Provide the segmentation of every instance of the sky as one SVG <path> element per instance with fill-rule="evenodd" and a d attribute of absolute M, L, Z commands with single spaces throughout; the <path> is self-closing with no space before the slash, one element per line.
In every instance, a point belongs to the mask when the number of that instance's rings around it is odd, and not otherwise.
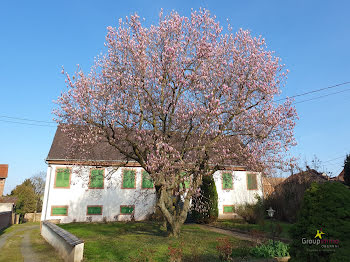
<path fill-rule="evenodd" d="M 192 9 L 207 8 L 224 25 L 228 19 L 235 32 L 241 28 L 250 30 L 254 36 L 262 35 L 266 40 L 268 49 L 274 51 L 290 71 L 281 97 L 291 96 L 350 81 L 350 20 L 348 14 L 350 10 L 350 1 L 265 0 L 235 1 L 117 1 L 72 1 L 0 1 L 0 164 L 9 164 L 9 171 L 4 193 L 8 193 L 24 180 L 47 168 L 45 161 L 56 129 L 54 124 L 50 124 L 53 118 L 52 110 L 55 106 L 54 102 L 60 94 L 66 90 L 65 79 L 61 72 L 62 65 L 69 74 L 75 71 L 78 63 L 84 71 L 89 71 L 95 57 L 103 51 L 107 26 L 117 26 L 118 20 L 137 12 L 139 16 L 145 18 L 145 25 L 156 24 L 161 7 L 165 13 L 175 10 L 182 15 L 188 16 Z M 296 102 L 307 101 L 295 104 L 299 117 L 295 130 L 295 135 L 298 145 L 291 150 L 291 154 L 299 158 L 302 164 L 305 160 L 310 163 L 315 156 L 323 162 L 322 167 L 336 175 L 341 171 L 345 155 L 350 152 L 350 122 L 348 118 L 350 95 L 350 83 L 323 91 L 295 98 Z M 21 120 L 16 118 L 37 120 L 46 122 L 37 122 Z M 334 95 L 328 94 L 345 91 Z"/>

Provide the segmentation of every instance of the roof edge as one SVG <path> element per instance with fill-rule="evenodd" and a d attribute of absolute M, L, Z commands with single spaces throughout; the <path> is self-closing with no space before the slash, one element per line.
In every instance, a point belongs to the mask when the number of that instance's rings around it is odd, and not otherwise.
<path fill-rule="evenodd" d="M 68 165 L 90 165 L 95 166 L 93 165 L 104 166 L 116 166 L 137 167 L 141 167 L 141 165 L 136 161 L 132 160 L 128 161 L 118 160 L 88 160 L 68 159 L 47 159 L 45 160 L 47 164 Z M 248 171 L 245 166 L 224 165 L 220 165 L 224 170 L 243 171 Z"/>

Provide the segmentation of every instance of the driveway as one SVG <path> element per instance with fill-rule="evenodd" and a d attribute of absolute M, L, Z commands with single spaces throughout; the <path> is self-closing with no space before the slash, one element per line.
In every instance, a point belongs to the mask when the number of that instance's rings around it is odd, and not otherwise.
<path fill-rule="evenodd" d="M 43 239 L 40 234 L 40 223 L 24 223 L 26 224 L 14 225 L 6 229 L 4 232 L 0 233 L 0 262 L 17 261 L 31 262 L 64 261 L 58 257 L 58 255 L 55 250 Z"/>

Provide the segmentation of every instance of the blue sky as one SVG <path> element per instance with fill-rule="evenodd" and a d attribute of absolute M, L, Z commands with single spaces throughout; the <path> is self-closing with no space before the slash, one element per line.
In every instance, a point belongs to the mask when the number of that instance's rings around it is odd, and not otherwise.
<path fill-rule="evenodd" d="M 65 88 L 64 76 L 60 74 L 62 64 L 71 74 L 79 63 L 85 71 L 89 70 L 95 56 L 102 52 L 107 26 L 116 26 L 118 19 L 136 12 L 146 19 L 146 24 L 156 23 L 161 7 L 166 13 L 173 9 L 184 15 L 188 16 L 192 8 L 206 7 L 224 24 L 228 18 L 235 31 L 241 28 L 251 30 L 253 35 L 262 35 L 266 40 L 269 49 L 275 51 L 283 60 L 290 72 L 288 80 L 283 92 L 283 96 L 290 96 L 344 82 L 350 81 L 350 21 L 347 16 L 350 9 L 350 1 L 257 1 L 131 1 L 1 1 L 0 6 L 0 80 L 0 163 L 9 163 L 9 176 L 6 182 L 5 193 L 9 193 L 14 187 L 25 179 L 46 168 L 45 160 L 55 132 L 55 127 L 26 125 L 4 121 L 22 121 L 6 118 L 4 116 L 52 121 L 53 102 Z M 350 91 L 338 94 L 297 104 L 296 106 L 300 119 L 297 123 L 295 133 L 298 144 L 292 151 L 295 156 L 311 161 L 314 155 L 323 161 L 326 169 L 339 174 L 346 153 L 350 153 L 350 126 L 347 113 L 349 107 Z M 327 91 L 301 97 L 296 102 L 338 91 L 350 89 L 350 85 L 344 85 Z"/>

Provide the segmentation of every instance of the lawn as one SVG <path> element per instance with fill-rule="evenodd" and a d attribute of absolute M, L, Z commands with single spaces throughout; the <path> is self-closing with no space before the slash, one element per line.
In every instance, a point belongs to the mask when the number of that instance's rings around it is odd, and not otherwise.
<path fill-rule="evenodd" d="M 268 220 L 264 220 L 263 222 L 256 224 L 248 224 L 241 220 L 218 220 L 217 222 L 213 223 L 214 226 L 226 229 L 234 229 L 247 232 L 253 232 L 260 231 L 268 237 L 271 235 L 271 227 L 272 225 L 276 227 L 277 230 L 279 228 L 280 233 L 280 237 L 283 238 L 290 239 L 289 232 L 289 231 L 293 224 L 288 223 L 274 220 L 272 223 L 268 218 Z M 276 225 L 278 224 L 279 226 Z"/>
<path fill-rule="evenodd" d="M 31 250 L 35 253 L 35 257 L 40 261 L 50 262 L 54 262 L 63 261 L 58 255 L 56 251 L 46 242 L 40 234 L 40 227 L 38 222 L 29 222 L 24 224 L 11 225 L 11 226 L 1 231 L 0 235 L 6 234 L 10 234 L 7 239 L 5 243 L 2 247 L 0 251 L 0 262 L 19 261 L 24 261 L 25 258 L 22 255 L 21 249 L 23 248 L 23 241 L 24 235 L 28 233 L 29 235 Z M 32 226 L 37 226 L 33 228 L 29 228 Z"/>
<path fill-rule="evenodd" d="M 59 226 L 65 229 L 85 241 L 84 252 L 84 261 L 168 261 L 170 252 L 177 256 L 182 256 L 183 261 L 219 261 L 219 254 L 216 248 L 218 239 L 227 236 L 201 229 L 196 225 L 184 225 L 179 239 L 166 237 L 166 232 L 160 229 L 160 224 L 152 222 L 116 222 L 114 223 L 82 223 L 60 224 Z M 247 247 L 253 244 L 248 241 L 244 241 L 232 237 L 228 238 L 234 247 Z"/>

